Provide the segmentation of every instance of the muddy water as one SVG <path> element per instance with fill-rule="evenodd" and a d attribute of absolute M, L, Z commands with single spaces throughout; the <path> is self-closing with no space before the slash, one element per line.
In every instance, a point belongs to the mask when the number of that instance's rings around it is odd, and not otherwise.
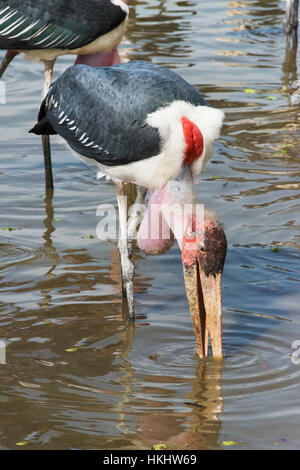
<path fill-rule="evenodd" d="M 150 258 L 138 251 L 136 258 L 136 325 L 126 321 L 122 315 L 119 262 L 115 242 L 101 242 L 94 237 L 97 223 L 96 206 L 104 203 L 115 204 L 115 189 L 110 183 L 96 181 L 94 172 L 82 164 L 56 138 L 52 139 L 55 191 L 53 199 L 45 199 L 43 168 L 39 138 L 27 134 L 35 120 L 41 89 L 41 66 L 17 58 L 6 73 L 7 105 L 0 105 L 1 126 L 0 133 L 0 303 L 0 337 L 7 342 L 6 365 L 0 365 L 0 448 L 14 449 L 19 441 L 32 449 L 146 449 L 161 441 L 171 449 L 300 448 L 300 365 L 292 363 L 293 341 L 300 340 L 299 247 L 300 204 L 299 135 L 298 106 L 291 106 L 292 84 L 297 78 L 295 58 L 286 54 L 281 29 L 284 1 L 174 1 L 132 1 L 130 26 L 121 49 L 123 58 L 150 60 L 172 68 L 197 87 L 210 103 L 226 112 L 226 123 L 212 159 L 197 186 L 199 198 L 218 212 L 225 226 L 229 247 L 224 276 L 224 361 L 200 360 L 196 356 L 192 325 L 185 296 L 179 250 L 176 246 L 163 256 Z M 73 62 L 64 58 L 57 62 L 56 75 Z M 223 441 L 234 441 L 234 446 L 225 446 Z"/>

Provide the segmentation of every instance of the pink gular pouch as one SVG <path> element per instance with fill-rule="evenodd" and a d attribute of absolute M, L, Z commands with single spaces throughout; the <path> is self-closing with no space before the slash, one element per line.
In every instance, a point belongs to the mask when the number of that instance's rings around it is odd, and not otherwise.
<path fill-rule="evenodd" d="M 176 237 L 180 249 L 182 249 L 183 239 L 188 239 L 191 244 L 195 238 L 194 230 L 196 225 L 202 225 L 204 216 L 203 205 L 195 203 L 195 197 L 193 191 L 193 183 L 191 174 L 187 165 L 184 165 L 180 174 L 161 188 L 153 190 L 150 194 L 147 210 L 145 214 L 139 230 L 137 239 L 139 248 L 146 253 L 152 255 L 158 255 L 163 253 L 170 249 Z"/>

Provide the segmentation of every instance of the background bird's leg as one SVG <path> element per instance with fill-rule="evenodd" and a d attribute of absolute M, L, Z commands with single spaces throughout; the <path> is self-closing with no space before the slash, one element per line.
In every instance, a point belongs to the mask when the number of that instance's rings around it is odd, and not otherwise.
<path fill-rule="evenodd" d="M 119 250 L 121 263 L 122 285 L 123 298 L 127 300 L 129 318 L 134 319 L 134 307 L 133 288 L 134 266 L 130 259 L 129 252 L 128 237 L 127 222 L 128 216 L 127 207 L 130 206 L 130 200 L 132 196 L 133 188 L 127 186 L 127 183 L 119 182 L 115 182 L 116 186 L 119 211 L 120 237 L 118 246 Z"/>
<path fill-rule="evenodd" d="M 51 85 L 52 81 L 54 64 L 55 64 L 55 58 L 54 60 L 44 61 L 45 70 L 44 71 L 44 86 L 42 94 L 42 101 L 43 101 L 47 94 Z"/>
<path fill-rule="evenodd" d="M 298 18 L 299 0 L 287 0 L 286 14 L 284 24 L 284 30 L 286 37 L 288 47 L 296 47 L 298 40 L 298 33 L 297 35 L 298 27 Z M 292 38 L 292 41 L 289 40 Z"/>
<path fill-rule="evenodd" d="M 0 78 L 1 78 L 7 68 L 16 55 L 17 55 L 20 53 L 16 51 L 7 51 L 7 52 L 4 58 L 1 63 L 0 68 Z"/>
<path fill-rule="evenodd" d="M 52 166 L 51 159 L 50 138 L 49 135 L 42 135 L 42 143 L 44 156 L 45 176 L 45 185 L 46 191 L 53 191 L 54 187 L 53 182 Z M 45 68 L 44 77 L 45 75 L 44 81 L 44 85 L 41 102 L 43 101 L 47 94 L 49 90 L 50 86 L 52 82 L 53 70 L 55 60 L 50 61 L 44 61 Z"/>

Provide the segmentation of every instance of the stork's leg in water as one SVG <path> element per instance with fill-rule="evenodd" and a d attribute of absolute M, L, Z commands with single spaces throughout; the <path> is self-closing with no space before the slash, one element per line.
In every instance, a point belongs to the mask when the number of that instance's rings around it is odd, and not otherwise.
<path fill-rule="evenodd" d="M 119 220 L 120 228 L 119 249 L 121 264 L 122 284 L 122 288 L 123 298 L 127 300 L 128 312 L 129 318 L 134 319 L 134 310 L 133 285 L 134 267 L 130 259 L 128 247 L 127 215 L 127 198 L 125 188 L 125 183 L 120 182 L 116 182 L 117 195 L 119 210 Z"/>
<path fill-rule="evenodd" d="M 121 266 L 122 284 L 122 288 L 123 298 L 127 300 L 128 312 L 129 318 L 134 319 L 134 305 L 133 288 L 134 266 L 130 259 L 128 242 L 127 219 L 127 199 L 126 192 L 124 187 L 125 183 L 120 182 L 116 182 L 117 196 L 119 211 L 120 236 L 118 245 L 120 256 Z"/>
<path fill-rule="evenodd" d="M 137 188 L 133 183 L 128 183 L 116 182 L 117 195 L 119 210 L 120 232 L 119 249 L 121 263 L 122 281 L 122 291 L 124 300 L 127 302 L 128 314 L 132 320 L 134 317 L 134 301 L 133 288 L 134 266 L 131 260 L 134 250 L 136 238 L 135 235 L 143 214 L 143 204 L 147 191 L 145 188 Z"/>
<path fill-rule="evenodd" d="M 44 156 L 45 178 L 45 185 L 46 191 L 52 190 L 54 189 L 52 168 L 51 157 L 50 139 L 49 135 L 42 135 L 42 143 Z M 44 75 L 44 86 L 42 96 L 42 102 L 47 94 L 49 90 L 50 86 L 52 82 L 53 70 L 55 60 L 51 61 L 44 61 L 45 68 Z"/>
<path fill-rule="evenodd" d="M 145 209 L 143 204 L 147 193 L 147 189 L 143 187 L 136 187 L 134 184 L 130 183 L 131 186 L 130 191 L 129 203 L 134 205 L 130 205 L 128 213 L 128 226 L 127 230 L 128 236 L 128 248 L 129 258 L 131 259 L 133 254 L 137 239 L 137 231 L 142 221 L 142 218 L 144 214 L 144 209 Z M 132 203 L 134 195 L 136 195 L 136 199 L 134 200 L 134 204 Z"/>
<path fill-rule="evenodd" d="M 5 71 L 15 56 L 19 54 L 19 52 L 15 51 L 7 51 L 6 55 L 5 56 L 0 65 L 0 78 L 2 77 Z"/>

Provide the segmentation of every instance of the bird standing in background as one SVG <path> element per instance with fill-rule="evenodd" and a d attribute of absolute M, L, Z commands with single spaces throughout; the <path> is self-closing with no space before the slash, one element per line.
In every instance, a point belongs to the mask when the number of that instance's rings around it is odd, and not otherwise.
<path fill-rule="evenodd" d="M 134 61 L 115 66 L 98 68 L 82 65 L 73 66 L 63 73 L 52 85 L 41 107 L 37 123 L 31 132 L 40 135 L 58 134 L 63 137 L 74 152 L 88 162 L 97 163 L 101 172 L 111 177 L 116 184 L 119 209 L 120 233 L 119 247 L 122 271 L 123 291 L 127 298 L 130 317 L 134 317 L 133 281 L 134 267 L 131 261 L 130 245 L 132 234 L 137 222 L 134 212 L 127 225 L 127 210 L 123 182 L 131 182 L 151 190 L 148 209 L 140 228 L 138 242 L 141 249 L 149 254 L 157 254 L 165 251 L 171 246 L 175 236 L 181 249 L 187 295 L 194 323 L 199 357 L 207 356 L 208 332 L 210 336 L 214 356 L 222 357 L 221 324 L 221 279 L 226 253 L 226 238 L 222 227 L 214 214 L 206 211 L 204 219 L 197 219 L 195 212 L 196 203 L 193 191 L 193 180 L 201 171 L 212 153 L 212 143 L 219 135 L 224 116 L 223 112 L 208 106 L 197 90 L 175 73 L 165 68 L 144 61 Z M 156 225 L 156 236 L 149 232 L 149 220 Z M 163 232 L 168 225 L 171 235 L 165 239 Z M 184 210 L 171 214 L 175 204 Z M 158 207 L 158 217 L 154 219 L 151 212 Z M 140 192 L 138 202 L 143 199 Z"/>
<path fill-rule="evenodd" d="M 14 57 L 20 53 L 24 53 L 27 58 L 43 62 L 45 67 L 45 77 L 42 101 L 47 94 L 51 83 L 54 64 L 57 57 L 67 54 L 74 54 L 78 56 L 76 62 L 95 66 L 112 65 L 120 62 L 116 48 L 122 39 L 129 11 L 128 6 L 121 0 L 0 0 L 0 49 L 8 50 L 0 66 L 0 79 Z M 53 188 L 53 183 L 49 137 L 44 135 L 43 140 L 46 180 L 46 188 Z"/>

